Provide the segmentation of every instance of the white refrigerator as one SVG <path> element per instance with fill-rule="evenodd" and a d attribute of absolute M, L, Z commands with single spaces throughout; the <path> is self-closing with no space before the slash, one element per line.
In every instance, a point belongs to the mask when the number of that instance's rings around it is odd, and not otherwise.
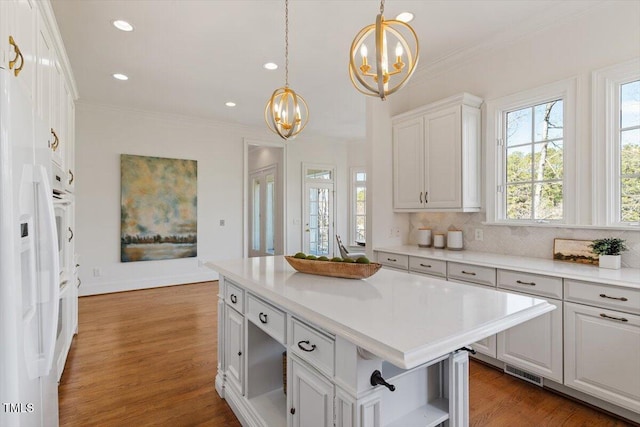
<path fill-rule="evenodd" d="M 47 134 L 46 129 L 39 129 L 35 122 L 31 103 L 14 77 L 13 71 L 0 68 L 0 427 L 58 427 L 58 408 L 57 377 L 53 364 L 58 322 L 59 296 L 59 259 L 57 236 L 49 174 L 51 156 L 46 140 L 37 141 L 36 135 Z"/>

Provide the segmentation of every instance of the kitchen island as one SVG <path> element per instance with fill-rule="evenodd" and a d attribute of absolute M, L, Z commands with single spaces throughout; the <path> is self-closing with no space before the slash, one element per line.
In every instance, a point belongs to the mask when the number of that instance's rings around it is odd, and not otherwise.
<path fill-rule="evenodd" d="M 297 273 L 282 256 L 210 262 L 206 264 L 220 274 L 220 289 L 218 307 L 218 369 L 215 386 L 221 397 L 226 399 L 244 426 L 344 426 L 359 427 L 447 425 L 463 426 L 468 424 L 468 355 L 462 348 L 469 344 L 553 310 L 553 306 L 540 299 L 387 270 L 382 270 L 365 280 L 340 279 Z"/>

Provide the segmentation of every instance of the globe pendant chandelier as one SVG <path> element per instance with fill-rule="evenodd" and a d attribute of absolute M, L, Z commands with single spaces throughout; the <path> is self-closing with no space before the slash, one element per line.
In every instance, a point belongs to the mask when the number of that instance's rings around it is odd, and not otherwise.
<path fill-rule="evenodd" d="M 309 117 L 307 104 L 304 99 L 289 87 L 288 72 L 288 0 L 285 0 L 285 86 L 279 88 L 274 91 L 265 108 L 265 120 L 270 130 L 277 134 L 285 140 L 294 139 L 304 128 L 308 122 Z"/>
<path fill-rule="evenodd" d="M 383 100 L 389 95 L 401 89 L 408 81 L 415 70 L 418 61 L 419 49 L 417 36 L 413 28 L 406 23 L 398 20 L 385 20 L 383 15 L 384 11 L 384 0 L 380 2 L 380 12 L 377 16 L 376 23 L 365 27 L 357 34 L 351 45 L 350 56 L 349 72 L 352 83 L 357 90 L 366 95 L 379 97 Z M 395 62 L 389 67 L 388 46 L 395 42 Z M 367 44 L 375 49 L 373 67 L 369 64 Z M 357 57 L 361 58 L 359 67 L 357 63 Z M 406 55 L 406 63 L 402 62 Z"/>

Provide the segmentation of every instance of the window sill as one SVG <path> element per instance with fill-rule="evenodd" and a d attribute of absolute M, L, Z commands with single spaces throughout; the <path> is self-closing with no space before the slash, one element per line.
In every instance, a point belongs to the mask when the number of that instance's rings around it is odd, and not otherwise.
<path fill-rule="evenodd" d="M 640 226 L 617 226 L 595 225 L 579 225 L 575 224 L 553 223 L 523 222 L 493 222 L 485 221 L 481 224 L 489 226 L 527 227 L 554 228 L 581 229 L 608 230 L 615 231 L 636 231 L 640 232 Z"/>

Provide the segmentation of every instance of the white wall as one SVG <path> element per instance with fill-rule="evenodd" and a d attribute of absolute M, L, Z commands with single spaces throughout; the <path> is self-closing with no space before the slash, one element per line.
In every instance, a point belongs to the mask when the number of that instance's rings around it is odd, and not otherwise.
<path fill-rule="evenodd" d="M 267 140 L 271 138 L 269 134 L 235 125 L 222 125 L 194 119 L 78 103 L 76 117 L 76 201 L 77 251 L 80 255 L 81 295 L 118 291 L 215 279 L 217 275 L 207 267 L 198 267 L 198 260 L 209 260 L 242 257 L 242 229 L 243 137 Z M 129 154 L 198 160 L 198 258 L 120 263 L 120 154 Z M 94 277 L 94 269 L 99 269 L 100 277 Z M 226 226 L 218 225 L 223 218 Z"/>
<path fill-rule="evenodd" d="M 590 220 L 591 204 L 591 103 L 590 84 L 592 71 L 640 56 L 640 3 L 629 1 L 604 2 L 584 13 L 560 22 L 555 22 L 529 35 L 507 40 L 490 48 L 471 52 L 465 59 L 432 67 L 432 71 L 416 77 L 404 89 L 390 97 L 385 107 L 376 99 L 373 115 L 368 122 L 369 128 L 381 128 L 392 116 L 464 91 L 489 100 L 568 78 L 578 77 L 578 127 L 577 132 L 579 179 L 579 209 L 583 212 L 587 211 L 586 220 Z M 640 267 L 640 233 L 634 231 L 620 232 L 573 229 L 483 226 L 484 214 L 403 214 L 408 228 L 427 223 L 444 232 L 451 224 L 465 229 L 465 242 L 468 248 L 546 258 L 551 256 L 554 237 L 580 238 L 591 239 L 606 236 L 621 236 L 630 242 L 631 251 L 623 255 L 623 263 Z M 373 176 L 376 187 L 381 180 L 384 187 L 391 178 L 391 162 L 384 159 L 392 154 L 391 136 L 383 138 L 376 134 L 374 140 L 367 138 L 370 150 L 375 150 Z M 385 214 L 375 219 L 377 234 L 397 224 L 398 218 Z M 375 214 L 391 208 L 386 194 L 376 198 L 372 210 Z M 479 227 L 484 229 L 484 242 L 470 241 L 472 230 Z M 390 240 L 378 235 L 374 242 L 377 246 Z M 513 244 L 503 245 L 503 239 L 513 239 Z"/>
<path fill-rule="evenodd" d="M 243 172 L 244 140 L 273 142 L 279 140 L 268 130 L 156 113 L 79 103 L 76 115 L 76 207 L 77 251 L 80 255 L 81 295 L 87 295 L 216 279 L 216 273 L 198 264 L 198 260 L 205 261 L 243 257 Z M 120 263 L 120 154 L 129 154 L 198 160 L 198 258 Z M 301 225 L 292 225 L 293 219 L 301 220 L 301 163 L 306 162 L 335 164 L 337 171 L 337 232 L 346 233 L 347 179 L 347 149 L 344 141 L 330 141 L 309 135 L 302 135 L 287 144 L 285 184 L 289 223 L 286 237 L 286 253 L 296 253 L 301 246 Z M 94 276 L 94 269 L 99 270 L 100 276 Z M 225 220 L 225 226 L 220 226 L 220 220 Z"/>

